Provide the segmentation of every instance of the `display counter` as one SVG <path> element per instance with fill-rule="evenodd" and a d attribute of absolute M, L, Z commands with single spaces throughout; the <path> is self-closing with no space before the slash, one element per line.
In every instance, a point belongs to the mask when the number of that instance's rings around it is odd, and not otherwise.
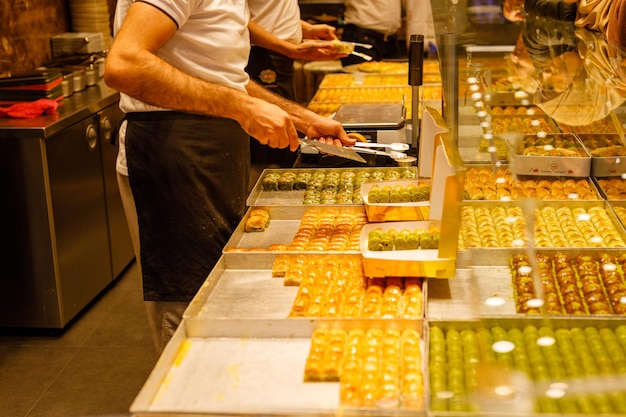
<path fill-rule="evenodd" d="M 626 414 L 626 241 L 624 198 L 622 96 L 593 79 L 568 89 L 567 77 L 555 80 L 533 69 L 522 74 L 511 55 L 522 26 L 492 19 L 484 31 L 468 2 L 432 1 L 440 41 L 440 95 L 421 109 L 420 150 L 432 152 L 432 170 L 384 166 L 321 166 L 317 160 L 290 170 L 265 171 L 248 199 L 249 210 L 225 249 L 222 257 L 186 311 L 184 320 L 130 409 L 136 416 L 254 414 L 283 415 L 565 416 Z M 317 98 L 328 98 L 329 88 L 341 98 L 363 93 L 373 76 L 351 73 L 325 75 Z M 410 179 L 429 183 L 428 211 L 400 210 L 404 189 L 395 187 L 409 172 L 421 174 Z M 369 210 L 377 203 L 370 190 L 392 184 L 383 199 L 384 212 L 420 213 L 423 219 L 372 220 Z M 257 209 L 269 214 L 270 222 L 260 231 L 246 231 L 247 223 Z M 598 39 L 578 31 L 580 53 L 601 50 Z M 443 264 L 453 260 L 452 275 L 447 268 L 403 268 L 408 263 L 424 266 L 433 252 Z M 313 100 L 308 108 L 332 114 L 342 100 Z M 603 67 L 605 86 L 622 86 L 620 76 Z M 579 86 L 586 95 L 566 94 Z M 583 77 L 579 67 L 573 67 L 574 78 Z M 419 235 L 419 246 L 406 247 Z M 434 240 L 443 245 L 431 252 Z"/>

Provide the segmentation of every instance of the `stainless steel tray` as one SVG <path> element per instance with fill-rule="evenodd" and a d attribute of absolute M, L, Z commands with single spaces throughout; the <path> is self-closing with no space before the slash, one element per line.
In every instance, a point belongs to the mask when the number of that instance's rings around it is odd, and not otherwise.
<path fill-rule="evenodd" d="M 287 323 L 269 326 L 256 322 L 257 333 L 237 336 L 219 331 L 225 328 L 210 327 L 210 322 L 203 321 L 201 326 L 181 325 L 161 356 L 155 368 L 130 408 L 130 412 L 148 415 L 155 413 L 166 413 L 206 415 L 277 413 L 298 414 L 336 410 L 339 404 L 339 383 L 303 383 L 303 372 L 311 341 L 312 323 L 308 325 L 291 326 Z M 237 328 L 237 322 L 229 322 L 230 328 Z"/>
<path fill-rule="evenodd" d="M 387 175 L 394 173 L 400 174 L 404 171 L 408 172 L 409 178 L 413 178 L 417 177 L 417 167 L 404 167 L 400 168 L 392 167 L 370 167 L 368 168 L 319 168 L 307 170 L 308 169 L 265 169 L 260 176 L 248 197 L 247 202 L 247 206 L 268 206 L 272 205 L 289 206 L 300 206 L 304 205 L 305 190 L 279 191 L 272 191 L 264 190 L 262 180 L 269 174 L 277 174 L 281 175 L 288 172 L 297 173 L 301 172 L 332 173 L 344 174 L 350 172 L 357 174 L 362 173 L 381 173 Z M 356 186 L 354 191 L 358 193 L 360 188 Z"/>
<path fill-rule="evenodd" d="M 593 348 L 582 347 L 573 353 L 578 363 L 594 356 L 597 347 L 601 352 L 608 346 L 600 339 L 591 339 L 586 333 L 588 329 L 610 329 L 614 331 L 624 322 L 604 319 L 558 318 L 533 317 L 535 318 L 486 318 L 482 320 L 430 320 L 424 331 L 426 343 L 426 353 L 430 358 L 431 354 L 439 356 L 439 361 L 426 363 L 429 375 L 433 375 L 431 368 L 437 367 L 440 376 L 442 371 L 450 377 L 457 376 L 447 368 L 459 365 L 447 361 L 446 354 L 441 355 L 441 345 L 431 352 L 431 337 L 435 326 L 444 332 L 444 338 L 448 339 L 450 331 L 454 330 L 460 334 L 465 330 L 483 330 L 492 331 L 497 328 L 502 332 L 518 329 L 523 333 L 527 329 L 537 329 L 537 347 L 531 352 L 525 349 L 518 350 L 514 339 L 505 334 L 504 338 L 500 340 L 493 339 L 493 345 L 481 346 L 480 342 L 474 347 L 478 356 L 472 368 L 476 374 L 478 385 L 468 398 L 464 389 L 460 390 L 461 396 L 456 396 L 454 404 L 468 405 L 479 410 L 470 412 L 433 411 L 435 401 L 447 408 L 453 405 L 452 399 L 446 406 L 445 402 L 455 397 L 454 392 L 448 390 L 433 392 L 433 385 L 429 385 L 428 408 L 430 414 L 440 416 L 497 416 L 520 417 L 554 415 L 567 416 L 598 415 L 594 412 L 581 414 L 577 413 L 536 411 L 541 398 L 559 399 L 563 396 L 555 395 L 554 389 L 570 396 L 600 396 L 607 401 L 609 396 L 618 395 L 623 399 L 626 376 L 615 371 L 611 365 L 593 376 L 581 376 L 573 378 L 565 373 L 565 365 L 556 363 L 554 367 L 563 371 L 561 376 L 554 376 L 552 368 L 549 372 L 552 376 L 535 380 L 517 367 L 518 358 L 522 367 L 524 358 L 531 361 L 527 368 L 537 370 L 542 365 L 537 365 L 532 358 L 541 360 L 548 369 L 553 367 L 544 362 L 551 359 L 544 350 L 552 349 L 552 353 L 565 361 L 565 353 L 561 358 L 558 336 L 541 336 L 543 331 L 565 329 L 585 329 L 584 337 Z M 495 352 L 496 358 L 492 358 L 489 364 L 485 362 L 485 351 L 491 348 Z M 510 354 L 514 352 L 508 364 L 497 356 Z M 607 415 L 616 416 L 622 413 L 615 412 Z M 506 388 L 506 392 L 496 393 L 502 388 Z"/>
<path fill-rule="evenodd" d="M 299 287 L 284 286 L 282 278 L 273 278 L 271 270 L 274 254 L 267 254 L 255 257 L 250 257 L 243 254 L 237 259 L 230 259 L 227 263 L 227 258 L 222 256 L 220 260 L 189 305 L 184 314 L 184 319 L 227 320 L 257 319 L 270 320 L 282 320 L 287 319 Z M 260 267 L 265 269 L 255 269 Z"/>
<path fill-rule="evenodd" d="M 231 251 L 240 249 L 249 250 L 261 250 L 260 253 L 264 255 L 263 250 L 269 250 L 271 245 L 287 245 L 292 241 L 301 223 L 303 215 L 309 211 L 314 211 L 324 213 L 365 213 L 363 206 L 350 205 L 340 206 L 303 206 L 254 206 L 249 208 L 248 211 L 231 236 L 223 250 L 224 256 L 240 255 L 240 253 L 234 253 Z M 270 225 L 262 232 L 245 232 L 245 223 L 248 216 L 251 211 L 260 208 L 266 210 L 270 215 Z M 256 254 L 253 252 L 248 255 Z"/>
<path fill-rule="evenodd" d="M 530 317 L 526 314 L 517 313 L 513 290 L 510 263 L 512 256 L 524 253 L 533 256 L 531 252 L 520 249 L 495 250 L 491 249 L 472 249 L 468 263 L 474 265 L 464 269 L 457 269 L 457 280 L 429 280 L 429 286 L 425 315 L 428 320 L 437 319 L 453 320 L 462 319 L 479 319 L 487 317 L 513 316 L 524 317 Z M 543 248 L 537 252 L 552 257 L 558 254 L 565 254 L 572 257 L 582 254 L 599 257 L 604 254 L 608 254 L 616 256 L 626 253 L 626 248 L 580 248 L 576 249 L 562 248 Z M 589 315 L 582 318 L 595 317 L 610 317 L 622 319 L 624 317 L 616 314 L 609 316 L 599 316 Z M 566 314 L 552 317 L 570 317 Z"/>
<path fill-rule="evenodd" d="M 295 321 L 269 322 L 255 321 L 253 325 L 248 322 L 230 321 L 221 326 L 205 320 L 186 320 L 177 330 L 130 409 L 134 415 L 156 415 L 165 414 L 169 416 L 246 414 L 251 415 L 335 415 L 339 412 L 348 415 L 361 415 L 365 413 L 375 416 L 402 415 L 424 415 L 424 411 L 412 411 L 397 409 L 347 409 L 339 405 L 339 382 L 305 382 L 303 377 L 306 359 L 309 353 L 312 331 L 319 326 L 349 329 L 356 326 L 367 328 L 374 326 L 382 328 L 415 329 L 421 336 L 424 322 L 415 320 L 395 321 L 374 320 L 360 321 Z M 249 331 L 242 332 L 242 325 Z"/>
<path fill-rule="evenodd" d="M 272 265 L 275 254 L 253 254 L 257 256 L 240 253 L 230 257 L 222 256 L 193 299 L 184 313 L 184 319 L 195 319 L 199 321 L 231 321 L 240 322 L 244 320 L 263 321 L 291 321 L 296 323 L 300 321 L 308 322 L 310 318 L 289 317 L 293 303 L 299 290 L 299 286 L 285 286 L 283 277 L 272 277 Z M 428 297 L 427 284 L 428 280 L 424 279 L 422 283 L 422 294 L 424 307 Z M 342 257 L 350 256 L 361 259 L 361 254 L 341 254 Z M 324 255 L 316 253 L 303 256 L 319 257 Z"/>
<path fill-rule="evenodd" d="M 588 185 L 593 197 L 591 195 L 581 200 L 602 200 L 603 197 L 595 181 L 588 177 L 584 178 L 576 178 L 565 176 L 560 177 L 554 176 L 522 175 L 516 175 L 512 173 L 508 163 L 503 163 L 498 168 L 494 175 L 494 166 L 489 164 L 475 164 L 469 165 L 465 176 L 464 189 L 467 195 L 464 194 L 464 199 L 468 201 L 499 201 L 491 199 L 476 199 L 468 198 L 471 194 L 470 186 L 477 186 L 482 188 L 489 187 L 499 188 L 505 185 L 509 190 L 513 190 L 519 181 L 520 188 L 524 189 L 530 186 L 529 190 L 536 190 L 541 186 L 546 187 L 556 181 L 564 182 L 569 180 L 577 182 L 583 181 Z M 539 196 L 535 197 L 531 194 L 526 195 L 545 201 L 579 201 L 582 199 L 575 195 L 568 195 L 566 199 L 562 198 L 546 197 Z M 510 195 L 509 200 L 520 200 L 527 197 L 523 194 L 520 198 Z M 543 184 L 544 180 L 548 182 L 547 186 Z"/>
<path fill-rule="evenodd" d="M 622 240 L 626 241 L 626 230 L 607 201 L 585 200 L 587 201 L 547 201 L 533 200 L 535 210 L 544 207 L 566 207 L 575 208 L 579 207 L 588 210 L 593 207 L 600 206 L 605 210 L 612 224 Z M 471 251 L 471 260 L 467 258 L 467 253 L 461 255 L 462 262 L 461 265 L 467 265 L 469 261 L 471 265 L 502 265 L 510 255 L 512 248 L 472 248 Z M 484 201 L 464 201 L 463 205 L 490 207 L 503 206 L 520 206 L 523 202 L 517 201 L 500 202 Z M 479 253 L 480 250 L 484 250 L 489 254 L 487 259 L 483 259 L 479 256 L 475 256 L 474 253 Z M 541 250 L 552 249 L 551 247 L 541 247 Z M 570 249 L 569 247 L 555 248 L 565 250 Z M 461 225 L 460 236 L 463 232 L 463 226 Z M 465 249 L 459 252 L 470 252 L 469 250 Z M 524 249 L 522 248 L 515 248 L 518 250 Z M 593 247 L 588 248 L 593 250 Z"/>

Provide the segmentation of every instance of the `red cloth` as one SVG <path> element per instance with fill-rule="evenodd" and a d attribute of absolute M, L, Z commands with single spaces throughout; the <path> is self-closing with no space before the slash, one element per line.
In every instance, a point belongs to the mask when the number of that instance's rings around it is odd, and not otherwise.
<path fill-rule="evenodd" d="M 32 102 L 16 103 L 7 108 L 0 108 L 0 117 L 5 117 L 25 119 L 32 118 L 46 114 L 51 114 L 55 113 L 58 107 L 58 102 L 48 99 L 40 99 Z"/>

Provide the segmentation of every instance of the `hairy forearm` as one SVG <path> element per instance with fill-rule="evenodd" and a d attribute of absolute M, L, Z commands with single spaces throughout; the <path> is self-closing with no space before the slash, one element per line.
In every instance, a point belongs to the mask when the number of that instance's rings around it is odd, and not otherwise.
<path fill-rule="evenodd" d="M 255 45 L 281 54 L 293 58 L 294 49 L 294 45 L 291 43 L 280 39 L 253 21 L 250 21 L 248 25 L 251 43 Z"/>
<path fill-rule="evenodd" d="M 167 109 L 231 118 L 239 121 L 243 117 L 246 110 L 253 108 L 253 98 L 238 90 L 196 78 L 186 74 L 167 63 L 157 56 L 146 52 L 136 51 L 112 56 L 107 61 L 107 69 L 105 73 L 105 80 L 109 86 L 134 98 L 149 104 Z"/>

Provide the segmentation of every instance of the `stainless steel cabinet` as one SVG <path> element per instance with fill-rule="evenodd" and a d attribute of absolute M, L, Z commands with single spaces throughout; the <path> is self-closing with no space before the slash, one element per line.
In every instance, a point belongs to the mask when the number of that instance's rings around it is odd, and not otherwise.
<path fill-rule="evenodd" d="M 30 121 L 0 120 L 0 136 L 1 154 L 0 175 L 3 192 L 3 215 L 0 221 L 0 328 L 21 328 L 62 329 L 121 273 L 133 259 L 132 246 L 115 179 L 115 156 L 118 149 L 107 141 L 111 128 L 122 118 L 112 92 L 103 99 L 97 89 L 87 95 L 64 102 L 59 114 Z"/>
<path fill-rule="evenodd" d="M 51 204 L 49 215 L 49 226 L 52 232 L 51 247 L 58 263 L 57 284 L 60 318 L 59 325 L 64 325 L 103 289 L 112 279 L 108 238 L 106 205 L 103 185 L 101 151 L 102 143 L 98 136 L 90 136 L 87 132 L 97 127 L 97 118 L 89 118 L 42 142 L 43 165 L 48 164 L 49 193 L 48 197 Z"/>
<path fill-rule="evenodd" d="M 118 277 L 133 259 L 133 247 L 120 196 L 116 178 L 115 164 L 117 155 L 117 146 L 111 145 L 111 136 L 123 118 L 123 114 L 116 103 L 104 109 L 97 114 L 101 146 L 102 164 L 105 196 L 107 211 L 109 242 L 111 257 L 111 265 L 113 277 Z"/>

